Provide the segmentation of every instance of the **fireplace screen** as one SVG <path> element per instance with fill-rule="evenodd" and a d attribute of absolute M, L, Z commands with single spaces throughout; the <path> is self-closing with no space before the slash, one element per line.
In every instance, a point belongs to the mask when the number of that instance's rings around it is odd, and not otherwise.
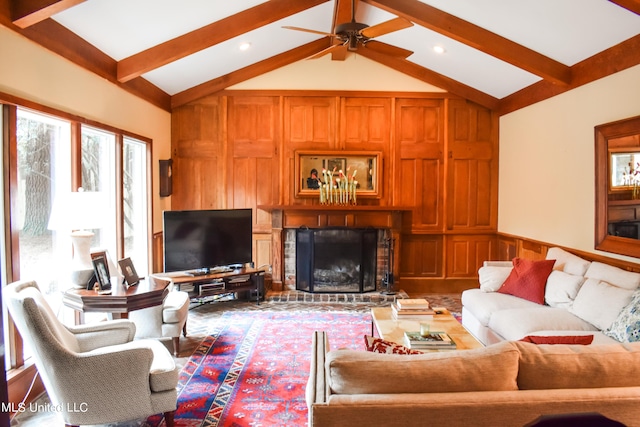
<path fill-rule="evenodd" d="M 329 228 L 322 229 L 301 229 L 296 232 L 296 289 L 310 292 L 341 293 L 359 293 L 376 290 L 377 238 L 377 231 L 373 229 Z"/>

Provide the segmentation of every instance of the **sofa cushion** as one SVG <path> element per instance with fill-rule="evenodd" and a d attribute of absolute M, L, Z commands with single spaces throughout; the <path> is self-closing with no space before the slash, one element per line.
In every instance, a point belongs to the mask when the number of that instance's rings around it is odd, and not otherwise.
<path fill-rule="evenodd" d="M 546 259 L 555 259 L 554 270 L 561 271 L 570 274 L 580 276 L 584 276 L 586 272 L 591 264 L 592 263 L 558 247 L 552 247 L 547 252 Z"/>
<path fill-rule="evenodd" d="M 411 349 L 402 345 L 393 342 L 367 335 L 364 336 L 366 350 L 372 352 L 376 353 L 393 354 L 423 354 L 423 352 Z"/>
<path fill-rule="evenodd" d="M 640 273 L 636 273 L 624 270 L 620 268 L 599 262 L 593 261 L 584 276 L 588 278 L 601 280 L 618 287 L 633 290 L 637 289 L 640 285 Z"/>
<path fill-rule="evenodd" d="M 528 335 L 519 341 L 527 342 L 535 344 L 551 344 L 555 345 L 560 344 L 565 344 L 588 345 L 592 343 L 594 339 L 594 335 L 545 335 L 541 336 L 533 335 Z"/>
<path fill-rule="evenodd" d="M 618 287 L 597 279 L 589 278 L 585 282 L 580 289 L 577 296 L 569 310 L 572 313 L 595 326 L 600 330 L 604 330 L 610 327 L 621 311 L 630 302 L 634 291 Z"/>
<path fill-rule="evenodd" d="M 550 307 L 568 308 L 572 305 L 577 294 L 584 281 L 584 277 L 567 273 L 563 271 L 556 270 L 552 271 L 547 280 L 545 291 L 545 301 Z"/>
<path fill-rule="evenodd" d="M 516 379 L 518 367 L 519 353 L 514 344 L 508 341 L 487 347 L 471 350 L 426 353 L 419 355 L 405 355 L 383 354 L 350 350 L 330 351 L 326 358 L 329 386 L 334 394 L 382 394 L 459 392 L 464 391 L 517 390 Z"/>
<path fill-rule="evenodd" d="M 475 318 L 484 326 L 487 326 L 493 313 L 502 310 L 516 308 L 524 308 L 539 307 L 538 304 L 511 295 L 494 292 L 495 293 L 486 293 L 478 289 L 464 290 L 461 297 L 461 301 L 466 310 L 472 313 Z"/>
<path fill-rule="evenodd" d="M 553 268 L 555 260 L 531 260 L 520 258 L 514 258 L 513 263 L 513 269 L 504 283 L 498 290 L 498 292 L 513 295 L 540 304 L 544 304 L 545 290 L 546 282 Z"/>
<path fill-rule="evenodd" d="M 582 345 L 538 345 L 522 342 L 514 342 L 520 352 L 520 363 L 518 375 L 518 385 L 520 389 L 556 389 L 618 387 L 640 386 L 640 376 L 636 374 L 640 361 L 640 343 L 581 346 Z"/>
<path fill-rule="evenodd" d="M 539 335 L 536 331 L 545 330 L 558 330 L 592 331 L 597 329 L 591 324 L 583 320 L 564 309 L 545 306 L 537 306 L 530 308 L 521 308 L 497 311 L 491 317 L 488 326 L 498 334 L 507 340 L 518 340 L 528 335 Z"/>
<path fill-rule="evenodd" d="M 609 328 L 604 331 L 606 335 L 615 339 L 621 342 L 636 342 L 640 341 L 640 290 L 635 291 L 629 304 L 621 310 L 618 316 L 614 321 Z"/>
<path fill-rule="evenodd" d="M 478 271 L 478 276 L 481 290 L 485 292 L 495 292 L 501 287 L 513 269 L 513 266 L 510 262 L 508 266 L 503 266 L 483 265 Z"/>

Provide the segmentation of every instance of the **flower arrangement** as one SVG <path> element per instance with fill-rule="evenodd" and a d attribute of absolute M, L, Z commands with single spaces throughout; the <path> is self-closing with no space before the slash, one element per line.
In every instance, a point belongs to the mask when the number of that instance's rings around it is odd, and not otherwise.
<path fill-rule="evenodd" d="M 350 175 L 350 168 L 348 166 L 345 174 L 342 169 L 336 172 L 336 168 L 329 170 L 323 168 L 319 191 L 320 204 L 343 205 L 356 205 L 356 193 L 358 182 L 355 178 L 357 169 Z"/>
<path fill-rule="evenodd" d="M 627 165 L 629 165 L 629 170 L 623 173 L 623 181 L 624 185 L 632 186 L 632 199 L 636 199 L 640 198 L 640 163 L 636 163 L 635 168 L 632 161 Z"/>

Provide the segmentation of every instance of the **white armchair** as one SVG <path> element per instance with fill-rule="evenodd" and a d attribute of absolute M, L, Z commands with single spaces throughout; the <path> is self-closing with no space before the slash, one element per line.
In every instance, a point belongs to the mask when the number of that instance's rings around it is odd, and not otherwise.
<path fill-rule="evenodd" d="M 187 320 L 190 301 L 188 292 L 173 290 L 169 292 L 162 305 L 133 311 L 129 313 L 128 318 L 136 324 L 136 339 L 143 338 L 155 338 L 168 337 L 172 338 L 173 344 L 174 355 L 178 356 L 180 351 L 180 334 L 187 335 Z"/>
<path fill-rule="evenodd" d="M 111 423 L 143 418 L 158 413 L 164 413 L 167 426 L 173 426 L 173 418 L 177 403 L 177 386 L 179 370 L 172 357 L 163 344 L 153 340 L 133 340 L 136 326 L 128 320 L 117 320 L 73 327 L 68 327 L 60 323 L 33 280 L 11 283 L 3 289 L 3 296 L 12 317 L 23 339 L 30 347 L 39 373 L 53 405 L 62 409 L 60 414 L 67 426 Z"/>

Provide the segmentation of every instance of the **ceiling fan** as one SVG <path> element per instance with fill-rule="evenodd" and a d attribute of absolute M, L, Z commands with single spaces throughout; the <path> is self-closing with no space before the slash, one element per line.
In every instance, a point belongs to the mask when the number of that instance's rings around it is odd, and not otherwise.
<path fill-rule="evenodd" d="M 403 18 L 399 17 L 381 23 L 373 26 L 355 21 L 355 0 L 351 1 L 351 21 L 335 25 L 334 33 L 330 33 L 304 28 L 289 26 L 284 26 L 282 28 L 334 37 L 334 44 L 309 58 L 313 59 L 321 57 L 329 53 L 333 53 L 333 59 L 344 60 L 348 52 L 355 52 L 360 47 L 370 49 L 388 55 L 405 58 L 414 52 L 402 48 L 378 41 L 372 39 L 379 36 L 413 26 L 413 23 Z"/>

